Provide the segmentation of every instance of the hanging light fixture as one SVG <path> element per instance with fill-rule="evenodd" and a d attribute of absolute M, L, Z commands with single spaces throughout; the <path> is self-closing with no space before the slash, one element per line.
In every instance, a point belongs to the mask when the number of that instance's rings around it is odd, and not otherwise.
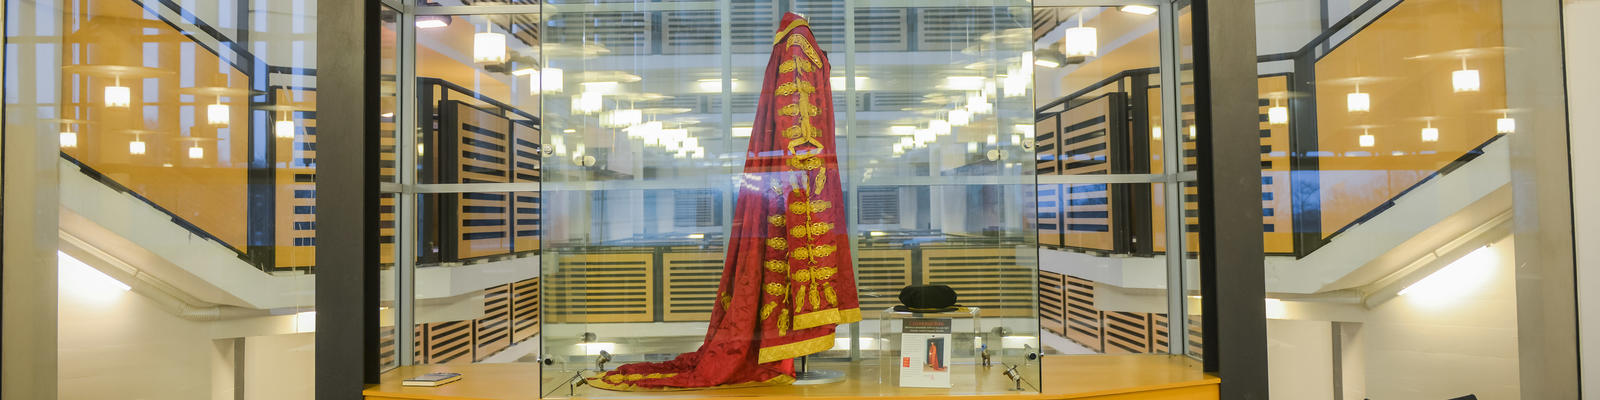
<path fill-rule="evenodd" d="M 972 114 L 969 110 L 958 108 L 948 111 L 948 122 L 950 126 L 965 126 L 970 123 Z"/>
<path fill-rule="evenodd" d="M 446 15 L 420 15 L 416 17 L 415 26 L 420 29 L 430 29 L 447 27 L 451 22 L 451 17 Z"/>
<path fill-rule="evenodd" d="M 1368 129 L 1364 128 L 1363 133 L 1358 140 L 1360 147 L 1373 147 L 1375 144 L 1375 137 L 1371 135 Z"/>
<path fill-rule="evenodd" d="M 1162 140 L 1162 126 L 1153 126 L 1151 130 L 1151 138 L 1154 140 Z"/>
<path fill-rule="evenodd" d="M 1462 70 L 1452 72 L 1452 85 L 1455 93 L 1470 92 L 1476 92 L 1480 90 L 1480 82 L 1479 71 L 1474 69 L 1468 69 L 1466 63 L 1466 58 L 1464 55 L 1461 59 Z"/>
<path fill-rule="evenodd" d="M 116 76 L 113 86 L 108 86 L 104 88 L 104 100 L 106 107 L 121 108 L 128 108 L 131 104 L 131 89 L 120 84 L 120 76 Z"/>
<path fill-rule="evenodd" d="M 188 158 L 197 160 L 204 158 L 204 149 L 200 146 L 197 140 L 188 150 Z"/>
<path fill-rule="evenodd" d="M 1370 111 L 1370 98 L 1369 94 L 1361 92 L 1359 83 L 1357 83 L 1354 92 L 1347 94 L 1347 110 L 1350 112 L 1366 112 Z"/>
<path fill-rule="evenodd" d="M 1268 110 L 1268 118 L 1269 124 L 1276 125 L 1283 125 L 1287 123 L 1289 118 L 1287 107 L 1278 105 L 1278 99 L 1274 98 L 1272 106 Z"/>
<path fill-rule="evenodd" d="M 508 61 L 508 54 L 506 46 L 506 38 L 504 34 L 493 32 L 493 26 L 492 22 L 486 22 L 486 31 L 474 34 L 474 52 L 473 58 L 475 63 L 482 64 L 499 64 Z"/>
<path fill-rule="evenodd" d="M 1439 137 L 1439 130 L 1431 126 L 1431 118 L 1427 122 L 1427 126 L 1421 130 L 1421 140 L 1424 142 L 1437 142 Z"/>
<path fill-rule="evenodd" d="M 282 139 L 293 139 L 295 135 L 295 123 L 285 114 L 282 119 L 279 120 L 274 123 L 274 127 L 275 137 Z"/>
<path fill-rule="evenodd" d="M 77 134 L 73 130 L 71 124 L 67 124 L 65 129 L 59 132 L 59 139 L 60 147 L 65 148 L 77 148 Z"/>
<path fill-rule="evenodd" d="M 572 109 L 574 113 L 582 115 L 592 114 L 600 111 L 602 107 L 602 94 L 595 92 L 588 92 L 586 91 L 572 98 Z"/>
<path fill-rule="evenodd" d="M 217 103 L 207 106 L 207 120 L 210 125 L 217 126 L 225 125 L 229 124 L 230 117 L 229 106 L 221 102 L 221 99 L 219 95 Z"/>
<path fill-rule="evenodd" d="M 609 128 L 624 128 L 636 125 L 642 122 L 642 111 L 635 109 L 628 109 L 618 110 L 614 109 L 605 111 L 600 114 L 600 122 L 601 126 Z"/>
<path fill-rule="evenodd" d="M 564 70 L 557 68 L 546 68 L 538 72 L 538 79 L 535 81 L 538 86 L 538 92 L 545 93 L 559 93 L 563 91 L 564 87 Z"/>
<path fill-rule="evenodd" d="M 129 153 L 132 155 L 144 155 L 146 152 L 146 144 L 140 138 L 137 133 L 135 139 L 129 143 Z"/>
<path fill-rule="evenodd" d="M 1496 120 L 1497 133 L 1504 134 L 1510 134 L 1515 132 L 1516 128 L 1516 123 L 1515 119 L 1509 117 L 1508 113 L 1503 113 L 1502 117 Z"/>
<path fill-rule="evenodd" d="M 1122 7 L 1118 10 L 1127 13 L 1146 16 L 1151 15 L 1157 12 L 1157 8 L 1146 5 L 1127 5 Z"/>
<path fill-rule="evenodd" d="M 993 111 L 993 104 L 988 101 L 987 97 L 981 92 L 969 95 L 966 98 L 966 102 L 965 107 L 967 111 L 975 115 L 983 114 L 987 114 Z"/>
<path fill-rule="evenodd" d="M 1083 15 L 1081 11 L 1077 14 L 1078 20 L 1078 26 L 1073 28 L 1066 29 L 1064 33 L 1062 49 L 1063 54 L 1067 57 L 1093 57 L 1097 55 L 1097 49 L 1098 45 L 1096 28 L 1083 26 Z"/>
<path fill-rule="evenodd" d="M 941 119 L 935 119 L 929 121 L 928 131 L 935 135 L 942 136 L 949 135 L 952 131 L 951 126 L 952 126 L 951 122 Z"/>

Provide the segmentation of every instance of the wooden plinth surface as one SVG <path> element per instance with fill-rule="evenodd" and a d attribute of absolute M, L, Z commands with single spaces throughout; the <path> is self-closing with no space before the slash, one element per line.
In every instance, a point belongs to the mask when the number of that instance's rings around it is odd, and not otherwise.
<path fill-rule="evenodd" d="M 1199 364 L 1184 357 L 1153 355 L 1094 355 L 1090 356 L 1053 356 L 1044 358 L 1043 393 L 998 394 L 1010 385 L 998 366 L 979 373 L 952 373 L 953 389 L 901 388 L 878 383 L 879 372 L 875 365 L 815 363 L 817 368 L 846 370 L 847 376 L 858 377 L 840 383 L 810 386 L 787 386 L 676 392 L 614 392 L 580 386 L 577 395 L 588 398 L 738 399 L 743 398 L 829 400 L 880 398 L 932 400 L 955 396 L 1039 400 L 1061 399 L 1138 400 L 1217 399 L 1218 378 L 1201 373 Z M 539 365 L 530 363 L 502 364 L 436 365 L 401 367 L 383 374 L 381 384 L 369 386 L 364 393 L 369 400 L 518 400 L 539 398 Z M 405 378 L 437 371 L 462 372 L 463 380 L 436 388 L 401 387 L 400 382 Z M 562 388 L 554 394 L 564 397 L 567 389 Z"/>

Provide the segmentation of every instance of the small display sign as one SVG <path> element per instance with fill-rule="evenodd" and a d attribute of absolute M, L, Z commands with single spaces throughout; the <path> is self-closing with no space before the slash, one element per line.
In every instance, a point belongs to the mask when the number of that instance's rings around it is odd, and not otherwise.
<path fill-rule="evenodd" d="M 904 387 L 951 388 L 950 373 L 952 319 L 944 318 L 914 318 L 904 320 L 902 328 L 901 357 L 899 386 Z"/>

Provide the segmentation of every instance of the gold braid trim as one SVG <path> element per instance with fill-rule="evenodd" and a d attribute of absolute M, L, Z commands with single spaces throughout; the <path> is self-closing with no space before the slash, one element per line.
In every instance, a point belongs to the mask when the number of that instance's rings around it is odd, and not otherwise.
<path fill-rule="evenodd" d="M 826 234 L 833 230 L 834 225 L 826 222 L 816 222 L 808 225 L 795 226 L 789 230 L 791 236 L 802 239 L 807 238 L 812 238 Z"/>
<path fill-rule="evenodd" d="M 725 294 L 720 295 L 720 303 L 724 309 L 731 309 L 731 304 L 733 299 L 731 294 Z"/>
<path fill-rule="evenodd" d="M 783 27 L 780 31 L 776 33 L 773 40 L 774 44 L 781 43 L 784 36 L 788 35 L 792 29 L 804 26 L 808 26 L 808 21 L 804 19 L 799 19 L 797 18 L 787 26 Z"/>
<path fill-rule="evenodd" d="M 824 294 L 829 304 L 836 306 L 838 305 L 838 297 L 833 287 L 830 282 L 829 284 L 825 284 L 825 289 Z"/>
<path fill-rule="evenodd" d="M 820 111 L 818 107 L 807 102 L 798 102 L 785 105 L 779 109 L 779 114 L 785 116 L 795 116 L 803 118 L 809 118 L 819 115 Z"/>
<path fill-rule="evenodd" d="M 768 302 L 761 310 L 759 315 L 761 320 L 764 320 L 771 316 L 772 313 L 777 306 L 777 302 Z"/>
<path fill-rule="evenodd" d="M 807 154 L 801 154 L 790 158 L 787 162 L 791 167 L 801 170 L 806 170 L 808 171 L 822 167 L 822 163 L 821 159 L 817 158 L 813 155 Z"/>
<path fill-rule="evenodd" d="M 820 130 L 808 124 L 800 124 L 785 129 L 782 133 L 784 137 L 792 139 L 804 137 L 813 137 L 820 134 Z"/>
<path fill-rule="evenodd" d="M 785 285 L 780 283 L 773 282 L 765 284 L 764 289 L 767 294 L 774 296 L 781 296 L 787 293 Z"/>
<path fill-rule="evenodd" d="M 777 322 L 776 321 L 779 337 L 786 336 L 788 331 L 789 315 L 789 309 L 785 308 L 780 311 L 779 316 Z"/>
<path fill-rule="evenodd" d="M 808 62 L 804 59 L 796 58 L 781 63 L 779 69 L 779 73 L 788 73 L 792 72 L 797 68 L 802 72 L 815 72 L 816 66 Z"/>
<path fill-rule="evenodd" d="M 788 45 L 793 46 L 799 46 L 808 58 L 816 65 L 823 65 L 821 58 L 815 49 L 802 35 L 789 36 Z"/>
<path fill-rule="evenodd" d="M 790 268 L 788 262 L 783 260 L 768 260 L 764 262 L 764 266 L 766 269 L 775 273 L 783 274 L 787 276 L 790 272 Z"/>
<path fill-rule="evenodd" d="M 786 223 L 786 219 L 783 215 L 779 214 L 780 215 L 773 215 L 768 217 L 768 222 L 772 225 L 776 227 L 784 227 Z M 781 194 L 782 192 L 781 188 L 775 188 Z"/>
<path fill-rule="evenodd" d="M 831 324 L 838 324 L 840 320 L 839 310 L 835 308 L 829 308 L 815 311 L 808 313 L 795 315 L 793 325 L 796 330 L 805 329 Z"/>
<path fill-rule="evenodd" d="M 835 336 L 832 332 L 823 336 L 792 343 L 761 348 L 758 353 L 758 363 L 766 363 L 799 357 L 825 351 L 833 348 Z"/>
<path fill-rule="evenodd" d="M 776 88 L 774 94 L 778 96 L 786 96 L 791 95 L 797 92 L 804 94 L 810 94 L 815 92 L 815 86 L 809 82 L 797 79 L 793 81 L 782 83 Z"/>
<path fill-rule="evenodd" d="M 819 284 L 810 284 L 809 298 L 813 309 L 821 309 L 822 307 L 819 292 Z"/>
<path fill-rule="evenodd" d="M 806 269 L 802 269 L 794 272 L 791 276 L 792 280 L 798 283 L 806 283 L 812 279 L 812 270 Z"/>
<path fill-rule="evenodd" d="M 808 202 L 795 202 L 790 204 L 790 212 L 797 214 L 811 214 L 824 212 L 826 210 L 831 207 L 831 203 L 824 200 L 812 200 Z"/>
<path fill-rule="evenodd" d="M 816 184 L 814 190 L 814 195 L 821 195 L 824 187 L 826 183 L 827 174 L 827 170 L 824 166 L 817 175 L 816 180 Z"/>
<path fill-rule="evenodd" d="M 588 378 L 588 384 L 603 389 L 617 391 L 652 391 L 659 392 L 738 388 L 749 387 L 786 385 L 794 383 L 794 377 L 784 374 L 780 374 L 761 382 L 749 382 L 717 386 L 708 388 L 695 387 L 691 388 L 667 387 L 641 387 L 631 383 L 615 383 L 607 382 L 608 376 L 604 379 L 599 377 L 593 378 Z M 675 373 L 662 375 L 675 375 Z"/>
<path fill-rule="evenodd" d="M 776 238 L 769 238 L 766 243 L 770 247 L 777 250 L 782 251 L 787 249 L 787 242 L 785 238 L 778 237 Z"/>

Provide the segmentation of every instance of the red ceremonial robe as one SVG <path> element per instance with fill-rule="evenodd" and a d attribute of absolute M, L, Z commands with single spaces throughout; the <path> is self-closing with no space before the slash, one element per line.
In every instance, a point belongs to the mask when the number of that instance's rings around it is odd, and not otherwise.
<path fill-rule="evenodd" d="M 794 381 L 791 359 L 833 348 L 835 325 L 861 320 L 837 167 L 829 63 L 817 46 L 806 20 L 790 12 L 782 20 L 770 58 L 748 148 L 745 170 L 738 184 L 739 195 L 723 273 L 705 341 L 698 350 L 665 362 L 628 364 L 589 380 L 591 385 L 605 389 L 635 391 L 696 389 L 788 384 Z"/>

